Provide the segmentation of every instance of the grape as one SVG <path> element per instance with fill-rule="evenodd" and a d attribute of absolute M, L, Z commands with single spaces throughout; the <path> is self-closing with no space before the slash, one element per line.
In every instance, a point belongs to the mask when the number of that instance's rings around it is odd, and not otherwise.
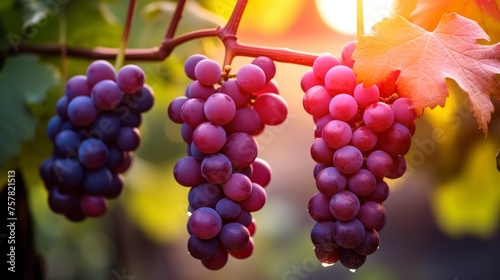
<path fill-rule="evenodd" d="M 385 225 L 386 219 L 386 215 L 385 208 L 381 204 L 371 201 L 369 201 L 360 207 L 359 212 L 357 217 L 364 227 L 370 229 L 374 229 L 378 231 L 382 230 Z"/>
<path fill-rule="evenodd" d="M 154 92 L 152 88 L 145 83 L 135 94 L 125 95 L 123 102 L 126 103 L 129 108 L 133 111 L 137 113 L 143 113 L 149 110 L 153 107 L 154 103 Z"/>
<path fill-rule="evenodd" d="M 136 127 L 136 128 L 140 126 L 142 122 L 142 115 L 139 113 L 135 113 L 137 112 L 130 111 L 125 117 L 121 119 L 121 125 L 127 127 Z"/>
<path fill-rule="evenodd" d="M 355 87 L 353 95 L 356 101 L 359 105 L 363 107 L 367 107 L 369 105 L 377 102 L 379 98 L 379 91 L 378 86 L 374 85 L 367 87 L 366 88 L 363 84 L 359 84 Z"/>
<path fill-rule="evenodd" d="M 356 114 L 358 110 L 357 102 L 352 95 L 346 94 L 339 94 L 334 96 L 329 103 L 329 113 L 332 115 L 333 119 L 347 121 L 353 118 Z"/>
<path fill-rule="evenodd" d="M 205 181 L 200 170 L 201 164 L 192 157 L 190 155 L 179 160 L 174 167 L 174 177 L 179 184 L 185 186 L 195 186 L 200 184 Z"/>
<path fill-rule="evenodd" d="M 354 74 L 352 69 L 343 65 L 339 65 L 332 68 L 326 73 L 324 81 L 325 85 L 328 90 L 332 95 L 336 95 L 342 93 L 353 94 L 355 88 L 357 84 L 356 81 L 356 77 Z"/>
<path fill-rule="evenodd" d="M 342 121 L 337 120 L 333 120 L 328 122 L 323 129 L 321 134 L 323 139 L 328 146 L 335 149 L 340 148 L 344 146 L 350 142 L 352 135 L 352 131 L 350 126 L 346 123 Z"/>
<path fill-rule="evenodd" d="M 222 185 L 223 193 L 229 198 L 235 201 L 242 201 L 249 197 L 252 192 L 252 183 L 248 177 L 242 174 L 238 173 L 233 173 Z"/>
<path fill-rule="evenodd" d="M 338 248 L 339 246 L 335 241 L 333 236 L 334 224 L 336 224 L 332 221 L 325 221 L 321 222 L 316 222 L 312 229 L 310 234 L 312 243 L 316 246 L 318 246 L 325 250 L 332 250 Z"/>
<path fill-rule="evenodd" d="M 192 213 L 188 220 L 188 225 L 191 230 L 193 235 L 201 239 L 209 239 L 213 238 L 218 235 L 222 227 L 222 220 L 220 216 L 214 209 L 207 207 L 201 207 L 192 212 Z"/>
<path fill-rule="evenodd" d="M 60 157 L 76 156 L 80 143 L 80 138 L 78 134 L 72 130 L 63 130 L 57 134 L 54 140 L 54 145 L 55 151 Z"/>
<path fill-rule="evenodd" d="M 390 127 L 386 130 L 378 135 L 378 139 L 379 143 L 381 149 L 385 151 L 389 154 L 394 156 L 401 155 L 405 155 L 409 151 L 411 144 L 411 133 L 407 127 L 401 124 L 396 122 Z"/>
<path fill-rule="evenodd" d="M 108 80 L 115 81 L 115 70 L 112 64 L 107 61 L 103 60 L 98 60 L 91 63 L 88 67 L 86 71 L 86 75 L 88 83 L 90 87 L 94 87 L 97 83 L 104 80 Z"/>
<path fill-rule="evenodd" d="M 347 180 L 344 174 L 340 173 L 335 167 L 326 167 L 317 174 L 316 179 L 316 184 L 317 188 L 320 192 L 326 196 L 330 197 L 343 190 L 344 190 L 347 184 Z"/>
<path fill-rule="evenodd" d="M 394 113 L 394 121 L 406 125 L 413 122 L 414 121 L 416 117 L 415 112 L 413 109 L 413 107 L 409 98 L 399 98 L 394 101 L 392 105 L 392 109 Z"/>
<path fill-rule="evenodd" d="M 354 60 L 352 60 L 352 53 L 353 53 L 355 49 L 356 41 L 351 41 L 344 46 L 341 53 L 341 58 L 342 64 L 348 66 L 348 67 L 353 68 L 354 64 Z"/>
<path fill-rule="evenodd" d="M 270 93 L 259 94 L 256 99 L 253 105 L 255 110 L 258 114 L 262 123 L 269 125 L 277 125 L 282 123 L 285 121 L 288 111 L 288 106 L 285 100 L 280 96 L 276 94 Z"/>
<path fill-rule="evenodd" d="M 212 85 L 218 83 L 221 77 L 222 69 L 216 61 L 206 58 L 199 61 L 196 65 L 194 69 L 194 73 L 196 78 L 201 84 L 206 85 Z"/>
<path fill-rule="evenodd" d="M 359 200 L 355 194 L 350 191 L 344 190 L 335 194 L 331 199 L 329 203 L 330 210 L 332 214 L 337 220 L 342 221 L 347 221 L 352 219 L 356 217 L 360 208 L 360 204 Z"/>
<path fill-rule="evenodd" d="M 193 142 L 200 151 L 207 154 L 217 152 L 222 149 L 222 148 L 226 142 L 226 134 L 223 128 L 216 124 L 209 122 L 205 122 L 197 126 L 193 133 Z"/>
<path fill-rule="evenodd" d="M 66 209 L 70 208 L 73 203 L 74 199 L 75 200 L 79 198 L 73 193 L 61 193 L 61 192 L 58 187 L 53 187 L 49 189 L 48 204 L 51 210 L 55 212 L 60 214 L 64 214 L 66 210 Z"/>
<path fill-rule="evenodd" d="M 189 239 L 188 240 L 188 250 L 191 255 L 192 256 L 197 259 L 201 260 L 206 259 L 212 256 L 216 253 L 217 249 L 217 240 L 216 238 L 206 239 L 201 239 L 191 235 Z"/>
<path fill-rule="evenodd" d="M 118 72 L 116 76 L 116 82 L 121 90 L 126 94 L 133 94 L 139 91 L 143 87 L 145 80 L 145 75 L 142 69 L 135 65 L 126 65 L 121 68 Z"/>
<path fill-rule="evenodd" d="M 85 166 L 93 169 L 101 167 L 107 162 L 108 158 L 109 152 L 108 148 L 105 143 L 98 139 L 91 138 L 89 139 L 83 140 L 78 149 L 78 156 L 81 163 Z"/>
<path fill-rule="evenodd" d="M 255 183 L 252 183 L 252 186 L 250 195 L 245 199 L 241 201 L 240 202 L 241 207 L 246 210 L 250 212 L 255 212 L 259 210 L 264 206 L 267 199 L 267 195 L 265 189 L 261 186 Z"/>
<path fill-rule="evenodd" d="M 57 101 L 56 106 L 56 111 L 61 120 L 66 120 L 68 119 L 68 115 L 67 110 L 69 104 L 69 100 L 67 96 L 63 96 Z"/>
<path fill-rule="evenodd" d="M 362 126 L 353 131 L 351 141 L 352 145 L 357 148 L 361 151 L 364 152 L 369 151 L 375 147 L 378 141 L 376 133 L 372 131 L 366 126 Z"/>
<path fill-rule="evenodd" d="M 329 54 L 323 54 L 319 56 L 315 59 L 315 60 L 312 68 L 315 75 L 318 79 L 323 80 L 325 79 L 326 74 L 332 67 L 337 66 L 341 64 L 338 58 L 335 57 Z"/>
<path fill-rule="evenodd" d="M 84 75 L 78 75 L 71 77 L 67 82 L 65 88 L 65 96 L 67 96 L 68 100 L 69 101 L 78 96 L 85 96 L 89 97 L 91 94 L 91 87 L 86 76 Z"/>
<path fill-rule="evenodd" d="M 213 154 L 206 156 L 203 160 L 201 164 L 201 173 L 204 178 L 209 182 L 213 184 L 220 184 L 226 181 L 231 175 L 232 170 L 232 166 L 230 160 L 224 155 L 219 153 L 217 154 Z"/>
<path fill-rule="evenodd" d="M 241 211 L 241 205 L 232 200 L 228 198 L 221 198 L 217 203 L 215 207 L 216 210 L 222 218 L 224 220 L 233 220 L 238 217 Z"/>
<path fill-rule="evenodd" d="M 90 124 L 94 121 L 97 116 L 97 111 L 91 98 L 87 96 L 77 96 L 71 100 L 68 106 L 68 116 L 72 123 L 79 126 L 85 126 Z"/>
<path fill-rule="evenodd" d="M 214 255 L 205 259 L 201 260 L 202 264 L 208 269 L 212 270 L 216 270 L 220 269 L 225 266 L 228 260 L 228 252 L 221 243 L 218 243 L 218 246 L 216 251 Z"/>
<path fill-rule="evenodd" d="M 341 250 L 341 247 L 339 247 L 331 249 L 325 249 L 321 246 L 317 244 L 314 248 L 315 255 L 318 260 L 323 264 L 326 265 L 330 265 L 336 263 L 339 259 L 340 254 Z"/>
<path fill-rule="evenodd" d="M 306 91 L 303 97 L 303 106 L 306 112 L 314 116 L 323 116 L 329 112 L 329 103 L 332 98 L 330 94 L 324 86 L 318 86 L 320 85 L 312 87 Z"/>
<path fill-rule="evenodd" d="M 259 66 L 252 64 L 247 64 L 239 69 L 236 75 L 236 80 L 239 87 L 245 91 L 250 92 L 254 92 L 260 90 L 264 86 L 266 81 L 266 77 L 265 73 Z"/>
<path fill-rule="evenodd" d="M 180 159 L 174 167 L 174 177 L 180 185 L 192 187 L 188 194 L 190 216 L 187 227 L 191 237 L 188 243 L 188 251 L 208 269 L 215 270 L 222 268 L 226 264 L 229 253 L 236 258 L 247 258 L 252 254 L 254 246 L 252 236 L 255 231 L 255 222 L 250 212 L 258 211 L 264 206 L 267 196 L 264 187 L 269 184 L 271 175 L 270 165 L 258 158 L 258 145 L 252 135 L 258 135 L 268 125 L 276 125 L 284 122 L 288 110 L 286 102 L 278 94 L 277 83 L 272 79 L 275 74 L 275 66 L 273 61 L 265 57 L 257 57 L 253 62 L 240 68 L 235 75 L 230 73 L 231 67 L 225 67 L 223 73 L 216 62 L 201 55 L 192 55 L 186 61 L 184 67 L 187 76 L 193 80 L 187 87 L 183 96 L 173 100 L 167 110 L 169 118 L 174 122 L 181 124 L 181 137 L 186 142 L 188 156 Z M 214 253 L 214 241 L 209 244 L 200 240 L 216 240 L 217 248 Z M 133 119 L 127 122 L 127 126 L 133 125 Z M 133 109 L 132 104 L 125 104 Z M 122 120 L 121 126 L 126 126 Z"/>
<path fill-rule="evenodd" d="M 242 132 L 253 135 L 252 134 L 256 133 L 260 126 L 260 118 L 257 112 L 253 109 L 249 107 L 243 107 L 236 110 L 234 117 L 229 123 L 224 126 L 225 129 L 228 134 L 232 134 L 238 132 Z"/>
<path fill-rule="evenodd" d="M 310 199 L 308 205 L 308 212 L 309 214 L 314 220 L 319 221 L 330 221 L 334 219 L 329 207 L 330 199 L 330 198 L 326 196 L 319 192 L 316 192 Z"/>
<path fill-rule="evenodd" d="M 252 93 L 254 97 L 264 93 L 271 93 L 278 94 L 279 96 L 279 91 L 277 82 L 273 79 L 267 82 L 266 83 L 263 88 L 258 91 Z"/>
<path fill-rule="evenodd" d="M 200 62 L 202 60 L 208 58 L 204 55 L 198 54 L 194 54 L 187 58 L 184 64 L 184 70 L 187 76 L 193 80 L 196 80 L 195 72 L 195 68 L 199 61 Z"/>
<path fill-rule="evenodd" d="M 88 169 L 85 174 L 85 176 L 82 183 L 84 191 L 89 194 L 94 195 L 103 195 L 108 192 L 111 186 L 112 180 L 112 174 L 106 167 L 102 167 L 98 169 Z"/>
<path fill-rule="evenodd" d="M 85 194 L 81 196 L 80 200 L 82 213 L 86 216 L 91 217 L 99 217 L 104 215 L 107 209 L 107 204 L 105 198 L 101 196 L 94 196 Z"/>
<path fill-rule="evenodd" d="M 213 85 L 206 85 L 202 84 L 197 80 L 191 83 L 188 87 L 187 91 L 188 95 L 186 95 L 190 98 L 196 98 L 200 99 L 204 101 L 213 94 L 215 93 L 215 89 Z"/>
<path fill-rule="evenodd" d="M 389 193 L 389 189 L 388 185 L 385 181 L 381 180 L 377 180 L 376 186 L 373 192 L 370 194 L 362 198 L 366 201 L 373 201 L 379 203 L 381 203 L 385 201 L 388 197 Z"/>
<path fill-rule="evenodd" d="M 119 118 L 115 114 L 111 113 L 101 113 L 95 120 L 91 126 L 90 135 L 95 135 L 97 138 L 109 143 L 115 141 L 118 136 L 120 132 L 121 123 Z"/>
<path fill-rule="evenodd" d="M 235 251 L 243 249 L 248 243 L 250 238 L 250 234 L 248 230 L 245 226 L 240 223 L 235 222 L 231 222 L 222 226 L 220 233 L 219 238 L 221 242 L 227 250 L 235 250 Z"/>
<path fill-rule="evenodd" d="M 326 144 L 322 138 L 316 138 L 312 145 L 311 144 L 310 153 L 312 158 L 315 162 L 320 163 L 327 164 L 332 163 L 332 161 L 334 153 L 334 149 L 331 148 Z"/>
<path fill-rule="evenodd" d="M 251 181 L 258 184 L 264 188 L 270 183 L 271 179 L 272 172 L 271 167 L 266 161 L 260 158 L 256 158 L 254 162 L 252 164 L 253 171 L 250 177 Z"/>
<path fill-rule="evenodd" d="M 114 143 L 115 147 L 123 151 L 131 151 L 135 150 L 139 147 L 141 139 L 140 133 L 138 129 L 134 127 L 121 127 L 119 131 L 118 136 Z"/>
<path fill-rule="evenodd" d="M 227 95 L 223 93 L 215 93 L 208 98 L 204 104 L 204 113 L 207 119 L 212 122 L 219 125 L 224 125 L 229 123 L 234 117 L 236 113 L 236 107 L 232 99 Z"/>
<path fill-rule="evenodd" d="M 269 58 L 264 56 L 259 56 L 254 59 L 251 63 L 260 67 L 264 72 L 266 79 L 267 83 L 268 82 L 272 79 L 273 79 L 276 73 L 276 67 L 272 59 Z"/>
<path fill-rule="evenodd" d="M 333 162 L 336 168 L 341 172 L 345 174 L 352 174 L 358 171 L 362 167 L 363 163 L 363 156 L 361 152 L 355 146 L 347 145 L 336 150 L 333 157 Z"/>
<path fill-rule="evenodd" d="M 366 164 L 367 168 L 374 176 L 379 177 L 384 177 L 389 174 L 393 170 L 394 166 L 394 162 L 392 158 L 389 154 L 384 151 L 380 150 L 376 150 L 369 154 L 366 160 Z"/>
<path fill-rule="evenodd" d="M 51 176 L 53 184 L 59 187 L 60 191 L 64 193 L 76 192 L 79 186 L 83 179 L 84 175 L 84 171 L 81 165 L 77 160 L 70 158 L 56 158 L 53 163 L 52 166 Z"/>
<path fill-rule="evenodd" d="M 354 62 L 351 58 L 356 46 L 355 40 L 346 45 L 342 51 L 342 65 L 333 57 L 327 54 L 321 55 L 316 59 L 311 70 L 307 71 L 301 79 L 301 87 L 304 92 L 303 107 L 311 115 L 316 126 L 314 132 L 315 139 L 310 150 L 311 158 L 316 162 L 313 172 L 318 192 L 311 197 L 308 204 L 308 213 L 317 222 L 311 233 L 316 258 L 324 264 L 333 264 L 339 260 L 346 267 L 354 271 L 364 263 L 367 255 L 374 253 L 381 242 L 378 233 L 384 226 L 386 219 L 385 210 L 381 203 L 388 198 L 389 188 L 384 178 L 396 179 L 404 175 L 407 165 L 404 155 L 410 150 L 411 139 L 415 132 L 415 113 L 409 98 L 399 98 L 396 82 L 400 71 L 392 72 L 387 80 L 371 86 L 358 83 L 352 69 Z"/>
<path fill-rule="evenodd" d="M 355 250 L 345 249 L 340 252 L 339 261 L 347 268 L 354 270 L 358 269 L 359 267 L 363 265 L 366 259 L 366 256 L 358 254 Z"/>
<path fill-rule="evenodd" d="M 248 134 L 239 132 L 230 135 L 227 139 L 222 151 L 230 160 L 234 167 L 245 167 L 250 165 L 254 162 L 257 157 L 258 149 L 257 143 L 254 138 Z"/>
<path fill-rule="evenodd" d="M 254 242 L 252 236 L 251 238 L 250 236 L 249 241 L 246 246 L 241 249 L 237 251 L 228 250 L 229 254 L 235 258 L 240 259 L 244 259 L 250 257 L 253 252 L 254 246 Z"/>
<path fill-rule="evenodd" d="M 363 120 L 369 129 L 375 132 L 381 132 L 387 130 L 393 124 L 394 118 L 394 114 L 390 106 L 386 104 L 381 102 L 377 102 L 368 106 L 365 110 L 363 116 Z"/>
<path fill-rule="evenodd" d="M 141 124 L 142 118 L 141 113 L 153 107 L 154 99 L 152 88 L 144 84 L 144 74 L 140 68 L 134 65 L 124 66 L 116 76 L 113 66 L 108 61 L 98 60 L 88 66 L 86 74 L 71 77 L 66 84 L 65 93 L 56 104 L 57 115 L 50 119 L 47 128 L 47 134 L 54 144 L 53 156 L 43 161 L 40 167 L 40 174 L 49 192 L 49 205 L 54 212 L 65 215 L 71 221 L 81 221 L 88 217 L 98 217 L 104 215 L 107 209 L 107 199 L 117 198 L 123 190 L 124 178 L 122 174 L 131 167 L 133 151 L 138 148 L 140 141 L 140 133 L 137 127 Z M 182 177 L 187 166 L 179 165 L 178 177 Z M 191 177 L 187 182 L 197 181 L 198 177 Z M 200 173 L 200 183 L 205 181 Z M 131 94 L 123 95 L 124 91 Z"/>
<path fill-rule="evenodd" d="M 179 124 L 183 122 L 181 115 L 181 109 L 183 105 L 188 99 L 188 98 L 184 96 L 181 96 L 176 98 L 169 104 L 168 108 L 167 113 L 170 119 L 174 122 Z"/>
<path fill-rule="evenodd" d="M 379 235 L 377 231 L 373 229 L 366 229 L 364 239 L 362 243 L 353 249 L 358 253 L 358 254 L 366 256 L 371 254 L 375 252 L 378 248 L 379 247 L 380 241 Z"/>
<path fill-rule="evenodd" d="M 355 194 L 360 197 L 367 196 L 375 190 L 376 186 L 376 179 L 374 175 L 369 171 L 365 169 L 361 169 L 349 176 L 347 184 L 349 190 Z"/>
<path fill-rule="evenodd" d="M 195 98 L 191 98 L 184 102 L 181 108 L 180 114 L 183 122 L 190 126 L 195 127 L 207 121 L 203 108 L 204 108 L 205 101 Z"/>
<path fill-rule="evenodd" d="M 344 248 L 352 249 L 358 246 L 363 242 L 365 233 L 365 229 L 361 221 L 356 218 L 346 221 L 336 221 L 334 227 L 334 238 L 337 243 Z"/>
<path fill-rule="evenodd" d="M 315 86 L 322 85 L 323 83 L 323 81 L 316 76 L 313 71 L 314 70 L 309 70 L 309 71 L 305 73 L 301 79 L 301 87 L 304 93 L 305 92 L 306 92 L 311 88 Z"/>
<path fill-rule="evenodd" d="M 217 185 L 211 184 L 205 182 L 193 187 L 189 190 L 188 197 L 189 205 L 195 209 L 202 207 L 206 207 L 215 208 L 218 202 L 224 197 L 221 188 Z"/>
<path fill-rule="evenodd" d="M 111 183 L 108 190 L 104 195 L 107 199 L 114 199 L 118 197 L 122 192 L 124 184 L 124 178 L 122 174 L 118 173 L 112 173 L 112 178 Z"/>
<path fill-rule="evenodd" d="M 240 108 L 245 107 L 248 103 L 251 94 L 249 92 L 245 91 L 239 87 L 237 82 L 234 80 L 228 80 L 222 84 L 218 92 L 223 93 L 227 95 L 232 99 L 235 104 L 236 108 Z"/>

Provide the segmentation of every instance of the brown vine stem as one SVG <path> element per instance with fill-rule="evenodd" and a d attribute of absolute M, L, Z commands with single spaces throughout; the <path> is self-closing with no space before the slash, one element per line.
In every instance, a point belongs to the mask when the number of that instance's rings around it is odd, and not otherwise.
<path fill-rule="evenodd" d="M 229 20 L 225 26 L 207 29 L 197 30 L 174 37 L 178 25 L 181 18 L 185 0 L 179 0 L 172 20 L 169 26 L 165 36 L 160 46 L 151 48 L 137 49 L 127 49 L 123 52 L 125 60 L 148 61 L 162 61 L 166 59 L 176 47 L 186 42 L 197 39 L 209 37 L 219 37 L 224 44 L 226 49 L 226 53 L 224 61 L 224 65 L 230 64 L 235 56 L 245 56 L 250 57 L 267 56 L 275 61 L 289 63 L 311 66 L 318 55 L 319 54 L 310 53 L 284 48 L 276 48 L 260 46 L 238 42 L 236 33 L 248 0 L 238 0 L 231 16 Z M 97 47 L 89 49 L 70 47 L 66 47 L 65 50 L 68 56 L 93 59 L 115 59 L 119 52 L 116 48 Z M 54 44 L 52 45 L 21 45 L 11 52 L 30 52 L 45 55 L 61 55 L 61 46 Z"/>
<path fill-rule="evenodd" d="M 185 6 L 186 0 L 179 0 L 176 6 L 173 16 L 166 33 L 164 38 L 166 39 L 170 39 L 174 37 L 178 26 L 182 17 L 182 14 Z"/>
<path fill-rule="evenodd" d="M 137 0 L 129 0 L 129 5 L 127 13 L 125 25 L 120 46 L 118 53 L 116 57 L 115 66 L 116 69 L 120 69 L 125 59 L 125 52 L 127 48 L 132 23 L 136 5 L 137 4 Z"/>

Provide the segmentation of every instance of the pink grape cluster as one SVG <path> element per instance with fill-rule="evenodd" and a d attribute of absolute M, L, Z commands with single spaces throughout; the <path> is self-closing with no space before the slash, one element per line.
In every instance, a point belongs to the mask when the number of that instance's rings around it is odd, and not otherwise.
<path fill-rule="evenodd" d="M 398 73 L 392 74 L 385 82 L 370 86 L 358 84 L 352 69 L 354 62 L 350 57 L 355 48 L 355 43 L 351 42 L 344 47 L 341 60 L 329 54 L 320 55 L 314 62 L 312 69 L 303 75 L 301 86 L 305 94 L 303 98 L 303 107 L 313 117 L 315 124 L 315 140 L 310 148 L 311 157 L 315 161 L 314 176 L 318 192 L 309 199 L 308 212 L 316 222 L 310 233 L 317 259 L 327 266 L 340 261 L 346 267 L 352 270 L 359 268 L 366 261 L 366 256 L 372 254 L 378 249 L 380 241 L 378 232 L 383 229 L 386 221 L 386 212 L 381 203 L 388 198 L 389 190 L 384 178 L 394 179 L 402 176 L 406 169 L 406 162 L 404 156 L 410 148 L 411 140 L 415 130 L 415 114 L 408 98 L 398 98 L 395 83 Z"/>
<path fill-rule="evenodd" d="M 255 221 L 250 213 L 260 210 L 265 204 L 267 196 L 264 188 L 270 183 L 271 169 L 268 163 L 258 157 L 258 145 L 254 137 L 263 131 L 266 125 L 279 125 L 286 119 L 288 109 L 285 101 L 278 93 L 278 87 L 273 79 L 276 69 L 273 61 L 266 57 L 255 58 L 252 63 L 242 66 L 235 75 L 231 75 L 229 65 L 222 69 L 217 62 L 202 55 L 196 53 L 187 59 L 184 66 L 186 75 L 193 80 L 187 87 L 185 95 L 174 99 L 168 107 L 168 116 L 173 122 L 181 124 L 181 135 L 187 146 L 188 155 L 177 162 L 174 168 L 174 177 L 179 184 L 190 188 L 188 197 L 189 207 L 188 231 L 190 235 L 187 248 L 192 257 L 199 259 L 206 268 L 213 270 L 221 269 L 227 262 L 229 254 L 238 259 L 248 258 L 252 253 L 254 247 L 253 236 L 255 230 Z"/>
<path fill-rule="evenodd" d="M 137 65 L 125 65 L 116 74 L 113 65 L 103 59 L 91 63 L 88 67 L 85 75 L 76 75 L 69 79 L 65 87 L 65 93 L 58 101 L 56 105 L 57 114 L 50 119 L 47 126 L 47 134 L 55 146 L 53 155 L 43 161 L 40 167 L 40 174 L 49 193 L 48 203 L 52 211 L 66 216 L 69 220 L 80 221 L 88 217 L 98 217 L 104 215 L 107 209 L 107 199 L 114 199 L 121 194 L 124 182 L 122 174 L 131 166 L 133 153 L 139 146 L 141 138 L 138 128 L 142 121 L 142 114 L 150 109 L 154 102 L 154 92 L 145 82 L 144 72 Z"/>

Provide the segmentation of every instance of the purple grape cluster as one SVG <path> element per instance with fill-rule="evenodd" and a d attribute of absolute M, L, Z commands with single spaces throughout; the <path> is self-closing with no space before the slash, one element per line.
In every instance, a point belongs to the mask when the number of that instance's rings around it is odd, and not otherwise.
<path fill-rule="evenodd" d="M 91 63 L 88 67 L 85 75 L 77 75 L 69 79 L 65 87 L 65 93 L 58 101 L 56 105 L 57 114 L 50 119 L 47 126 L 47 133 L 54 145 L 53 155 L 43 161 L 40 167 L 40 174 L 49 193 L 48 202 L 52 211 L 66 216 L 69 220 L 80 221 L 88 217 L 98 217 L 104 215 L 107 209 L 107 199 L 113 199 L 119 196 L 123 188 L 123 174 L 131 166 L 133 153 L 139 146 L 141 138 L 138 128 L 143 120 L 141 114 L 151 109 L 154 102 L 154 92 L 145 82 L 145 75 L 141 68 L 135 65 L 125 65 L 116 74 L 113 65 L 103 59 Z"/>
<path fill-rule="evenodd" d="M 216 61 L 196 53 L 187 59 L 184 66 L 186 75 L 193 80 L 187 87 L 185 95 L 174 99 L 168 107 L 168 116 L 173 122 L 181 124 L 181 135 L 187 146 L 187 156 L 179 160 L 174 167 L 174 177 L 179 184 L 190 188 L 188 197 L 189 203 L 189 216 L 187 228 L 189 233 L 188 250 L 193 257 L 200 260 L 205 267 L 212 270 L 218 270 L 227 263 L 229 254 L 238 259 L 248 258 L 252 253 L 254 246 L 253 238 L 255 223 L 251 213 L 259 210 L 264 206 L 267 196 L 264 188 L 270 183 L 271 169 L 268 163 L 258 157 L 258 146 L 254 137 L 263 131 L 266 125 L 278 125 L 286 119 L 288 109 L 285 101 L 278 93 L 277 83 L 273 80 L 276 70 L 273 60 L 266 57 L 255 58 L 251 63 L 240 68 L 235 75 L 230 74 L 230 67 L 221 68 Z"/>
<path fill-rule="evenodd" d="M 367 256 L 378 250 L 380 240 L 378 232 L 383 229 L 386 221 L 386 212 L 382 204 L 388 197 L 389 189 L 384 177 L 394 179 L 402 176 L 407 168 L 404 156 L 410 148 L 411 140 L 415 130 L 415 114 L 408 98 L 398 98 L 395 82 L 398 74 L 394 73 L 385 82 L 370 86 L 358 84 L 352 69 L 353 63 L 351 55 L 356 45 L 353 41 L 344 47 L 341 60 L 329 54 L 320 55 L 314 62 L 312 69 L 303 75 L 301 86 L 305 94 L 303 98 L 303 107 L 312 116 L 315 123 L 315 140 L 310 148 L 311 157 L 315 161 L 314 176 L 318 192 L 309 199 L 308 212 L 316 222 L 310 233 L 317 259 L 327 266 L 340 261 L 347 269 L 356 270 L 365 262 Z"/>

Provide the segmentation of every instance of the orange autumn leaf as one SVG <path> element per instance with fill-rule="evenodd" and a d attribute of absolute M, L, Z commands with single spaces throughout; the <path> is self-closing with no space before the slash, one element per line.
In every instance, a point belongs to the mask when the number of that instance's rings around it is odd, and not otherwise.
<path fill-rule="evenodd" d="M 387 18 L 372 27 L 375 32 L 374 36 L 362 36 L 357 43 L 353 58 L 356 62 L 353 69 L 359 80 L 369 85 L 385 80 L 393 71 L 399 70 L 400 74 L 396 83 L 400 97 L 410 97 L 416 112 L 420 117 L 425 107 L 444 106 L 448 94 L 446 79 L 453 79 L 461 89 L 469 95 L 471 109 L 480 128 L 487 134 L 487 127 L 494 109 L 490 96 L 500 97 L 500 83 L 496 76 L 500 71 L 500 44 L 492 45 L 480 45 L 475 41 L 479 39 L 490 40 L 487 35 L 476 22 L 453 13 L 443 15 L 442 20 L 433 32 L 427 31 L 409 22 L 401 17 Z"/>
<path fill-rule="evenodd" d="M 440 1 L 432 0 L 418 0 L 414 10 L 410 15 L 408 19 L 417 25 L 429 31 L 434 29 L 441 19 L 441 16 L 445 13 L 450 13 L 454 12 L 477 22 L 491 38 L 492 42 L 496 43 L 500 41 L 500 0 L 444 0 Z"/>

